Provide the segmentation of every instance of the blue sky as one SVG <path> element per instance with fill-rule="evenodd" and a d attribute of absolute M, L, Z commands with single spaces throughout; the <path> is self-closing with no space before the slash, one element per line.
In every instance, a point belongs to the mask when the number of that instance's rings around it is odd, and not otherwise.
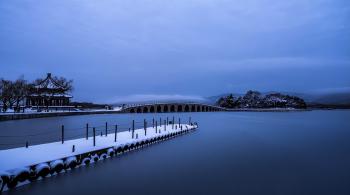
<path fill-rule="evenodd" d="M 39 77 L 44 77 L 47 72 L 73 79 L 75 87 L 74 93 L 75 99 L 81 101 L 113 102 L 132 98 L 137 99 L 158 97 L 167 98 L 174 96 L 178 98 L 199 98 L 229 92 L 243 92 L 249 89 L 268 91 L 272 90 L 301 92 L 350 90 L 350 29 L 349 25 L 350 11 L 350 0 L 292 0 L 288 1 L 270 0 L 153 0 L 108 1 L 82 0 L 39 1 L 35 0 L 1 0 L 0 5 L 0 77 L 14 79 L 21 75 L 30 80 Z"/>

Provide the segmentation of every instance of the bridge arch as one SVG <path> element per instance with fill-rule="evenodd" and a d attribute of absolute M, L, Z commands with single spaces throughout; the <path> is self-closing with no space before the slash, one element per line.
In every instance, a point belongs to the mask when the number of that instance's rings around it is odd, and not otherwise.
<path fill-rule="evenodd" d="M 141 107 L 137 107 L 136 113 L 137 112 L 138 113 L 142 113 L 142 111 Z"/>
<path fill-rule="evenodd" d="M 162 109 L 160 105 L 157 106 L 157 111 L 158 113 L 162 112 Z"/>
<path fill-rule="evenodd" d="M 171 105 L 170 108 L 170 112 L 175 112 L 175 105 Z"/>
<path fill-rule="evenodd" d="M 135 112 L 134 108 L 131 108 L 130 111 L 130 113 L 135 113 Z"/>
<path fill-rule="evenodd" d="M 183 112 L 183 108 L 182 105 L 178 105 L 178 107 L 177 111 L 179 112 Z"/>
<path fill-rule="evenodd" d="M 143 113 L 148 113 L 149 111 L 148 107 L 146 105 L 143 109 Z"/>
<path fill-rule="evenodd" d="M 168 105 L 164 105 L 163 110 L 163 112 L 169 112 L 168 107 Z"/>
<path fill-rule="evenodd" d="M 201 112 L 201 106 L 199 105 L 197 105 L 197 112 Z"/>
<path fill-rule="evenodd" d="M 150 108 L 150 112 L 153 113 L 155 112 L 155 106 L 151 106 Z"/>
<path fill-rule="evenodd" d="M 186 105 L 184 110 L 185 112 L 189 112 L 190 110 L 189 105 Z"/>
<path fill-rule="evenodd" d="M 195 109 L 195 105 L 192 105 L 191 108 L 191 112 L 195 112 L 196 110 Z"/>

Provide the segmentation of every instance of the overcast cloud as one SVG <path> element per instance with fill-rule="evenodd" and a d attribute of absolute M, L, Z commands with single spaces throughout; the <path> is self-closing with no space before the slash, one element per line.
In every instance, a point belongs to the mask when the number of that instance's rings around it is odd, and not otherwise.
<path fill-rule="evenodd" d="M 2 0 L 0 4 L 0 77 L 14 79 L 23 74 L 28 80 L 45 76 L 47 72 L 74 79 L 75 90 L 73 94 L 76 100 L 104 102 L 117 100 L 121 98 L 150 97 L 168 97 L 178 93 L 177 97 L 197 97 L 215 95 L 228 92 L 243 92 L 249 89 L 268 91 L 273 90 L 303 92 L 338 89 L 350 89 L 350 29 L 349 25 L 350 11 L 350 0 L 292 0 L 288 1 L 266 0 L 136 0 L 125 1 L 119 0 L 112 1 L 78 0 L 43 1 L 31 0 Z"/>

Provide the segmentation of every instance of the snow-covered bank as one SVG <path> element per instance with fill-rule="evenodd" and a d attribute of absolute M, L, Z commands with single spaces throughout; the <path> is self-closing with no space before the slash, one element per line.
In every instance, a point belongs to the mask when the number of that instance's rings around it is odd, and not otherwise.
<path fill-rule="evenodd" d="M 104 110 L 93 110 L 73 111 L 65 111 L 45 112 L 40 112 L 20 113 L 4 113 L 0 114 L 0 121 L 17 120 L 25 119 L 38 118 L 50 117 L 65 116 L 81 115 L 98 114 L 103 114 L 120 113 L 120 110 L 116 109 L 117 110 L 106 110 L 102 109 Z"/>
<path fill-rule="evenodd" d="M 145 130 L 143 129 L 138 129 L 134 131 L 134 139 L 132 136 L 132 131 L 121 132 L 116 134 L 112 133 L 105 135 L 95 137 L 95 147 L 93 138 L 91 135 L 88 139 L 84 138 L 66 141 L 64 143 L 58 142 L 44 144 L 18 148 L 4 150 L 0 150 L 0 175 L 2 175 L 0 183 L 2 182 L 16 186 L 18 182 L 24 182 L 28 180 L 35 179 L 46 176 L 50 173 L 58 173 L 64 168 L 69 169 L 81 164 L 87 164 L 91 161 L 93 161 L 110 156 L 113 156 L 114 154 L 133 149 L 175 136 L 179 134 L 185 133 L 198 127 L 195 125 L 182 124 L 180 125 L 163 125 L 156 128 L 150 127 Z M 57 168 L 61 165 L 61 169 Z"/>
<path fill-rule="evenodd" d="M 226 109 L 226 111 L 231 112 L 285 112 L 302 111 L 309 111 L 312 109 L 304 109 L 288 108 L 235 108 L 231 109 Z"/>

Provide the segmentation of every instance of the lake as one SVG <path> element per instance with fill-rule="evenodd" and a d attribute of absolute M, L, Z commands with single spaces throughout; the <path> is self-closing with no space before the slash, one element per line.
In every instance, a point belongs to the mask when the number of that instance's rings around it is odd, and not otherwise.
<path fill-rule="evenodd" d="M 24 145 L 25 141 L 34 144 L 59 140 L 61 124 L 66 126 L 67 136 L 72 138 L 84 136 L 86 122 L 91 126 L 95 126 L 102 130 L 106 122 L 110 125 L 120 124 L 120 130 L 127 130 L 131 124 L 131 120 L 142 121 L 145 117 L 149 122 L 152 118 L 181 117 L 182 121 L 188 121 L 189 116 L 199 123 L 199 129 L 192 133 L 138 150 L 88 166 L 84 166 L 71 171 L 29 184 L 4 193 L 25 195 L 30 194 L 157 194 L 258 194 L 278 195 L 285 194 L 350 194 L 350 111 L 346 110 L 323 111 L 290 112 L 236 112 L 190 113 L 138 114 L 117 114 L 91 115 L 47 118 L 0 122 L 0 145 L 1 149 Z"/>

